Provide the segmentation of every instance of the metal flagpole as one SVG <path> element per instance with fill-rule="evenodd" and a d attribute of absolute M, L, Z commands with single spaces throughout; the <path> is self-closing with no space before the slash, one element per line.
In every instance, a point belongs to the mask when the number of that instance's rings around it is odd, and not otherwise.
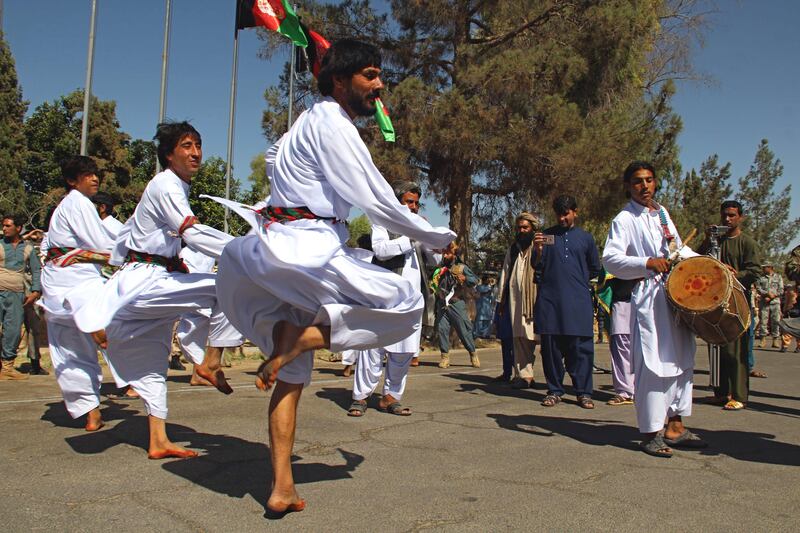
<path fill-rule="evenodd" d="M 166 0 L 165 5 L 164 39 L 162 55 L 161 82 L 158 119 L 158 123 L 162 123 L 165 120 L 166 108 L 167 71 L 170 35 L 171 21 L 171 0 Z M 162 170 L 157 157 L 156 160 L 156 174 Z"/>
<path fill-rule="evenodd" d="M 84 101 L 80 150 L 80 155 L 87 155 L 87 142 L 89 122 L 90 107 L 91 89 L 93 66 L 93 59 L 95 35 L 96 20 L 97 0 L 92 0 L 92 5 L 88 49 L 87 69 L 84 93 Z"/>
<path fill-rule="evenodd" d="M 293 42 L 291 46 L 290 73 L 288 99 L 288 108 L 287 131 L 290 129 L 293 121 L 293 110 L 294 88 L 294 83 L 296 64 L 296 47 Z"/>
<path fill-rule="evenodd" d="M 235 112 L 237 72 L 238 62 L 238 28 L 235 27 L 234 35 L 233 60 L 230 99 L 230 106 L 228 130 L 227 160 L 226 167 L 226 174 L 225 195 L 226 199 L 230 200 L 230 192 L 232 165 L 233 149 L 234 122 Z M 225 206 L 224 223 L 224 230 L 226 234 L 229 230 L 229 209 Z"/>

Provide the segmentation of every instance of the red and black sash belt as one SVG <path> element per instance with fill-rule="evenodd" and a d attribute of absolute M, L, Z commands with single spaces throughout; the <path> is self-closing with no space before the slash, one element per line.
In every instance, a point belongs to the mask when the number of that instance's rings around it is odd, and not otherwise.
<path fill-rule="evenodd" d="M 283 223 L 298 220 L 328 220 L 336 223 L 340 221 L 334 217 L 322 217 L 315 214 L 308 208 L 304 206 L 296 207 L 283 207 L 267 206 L 259 211 L 259 214 L 267 220 L 266 226 L 274 222 Z"/>
<path fill-rule="evenodd" d="M 50 247 L 47 252 L 45 261 L 60 267 L 70 266 L 74 264 L 87 263 L 106 265 L 109 259 L 109 253 L 72 247 Z"/>
<path fill-rule="evenodd" d="M 165 267 L 168 272 L 176 272 L 189 273 L 189 271 L 182 259 L 178 256 L 168 258 L 160 255 L 152 254 L 131 250 L 129 250 L 126 260 L 130 263 L 139 263 L 154 264 Z"/>

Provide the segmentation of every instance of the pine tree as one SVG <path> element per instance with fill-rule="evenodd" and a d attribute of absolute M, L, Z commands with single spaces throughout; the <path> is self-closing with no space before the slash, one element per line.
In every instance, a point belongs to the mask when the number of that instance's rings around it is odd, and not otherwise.
<path fill-rule="evenodd" d="M 800 231 L 800 218 L 790 219 L 791 185 L 787 185 L 784 189 L 776 194 L 774 190 L 777 179 L 783 175 L 783 166 L 770 149 L 767 139 L 763 139 L 758 147 L 753 164 L 746 176 L 739 179 L 739 192 L 736 198 L 743 204 L 746 216 L 745 227 L 759 245 L 764 259 L 778 260 L 785 249 Z"/>
<path fill-rule="evenodd" d="M 26 157 L 27 145 L 23 130 L 23 119 L 29 103 L 22 99 L 22 91 L 19 86 L 14 59 L 1 31 L 0 33 L 0 182 L 2 186 L 0 190 L 0 213 L 19 212 L 19 207 L 24 204 L 25 193 L 19 172 L 23 165 Z"/>

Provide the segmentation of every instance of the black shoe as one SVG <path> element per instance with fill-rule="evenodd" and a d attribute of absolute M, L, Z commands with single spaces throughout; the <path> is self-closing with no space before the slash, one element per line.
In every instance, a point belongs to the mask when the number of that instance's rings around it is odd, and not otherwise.
<path fill-rule="evenodd" d="M 169 364 L 169 369 L 176 370 L 186 370 L 186 367 L 181 363 L 179 355 L 172 355 Z"/>
<path fill-rule="evenodd" d="M 31 363 L 31 368 L 29 374 L 32 375 L 49 375 L 49 372 L 42 368 L 40 364 L 39 360 L 32 360 Z"/>

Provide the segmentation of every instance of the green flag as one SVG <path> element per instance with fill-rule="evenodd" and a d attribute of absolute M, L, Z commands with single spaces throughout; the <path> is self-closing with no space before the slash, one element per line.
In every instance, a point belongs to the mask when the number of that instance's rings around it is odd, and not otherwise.
<path fill-rule="evenodd" d="M 395 142 L 395 132 L 391 120 L 385 107 L 380 99 L 376 97 L 375 101 L 376 105 L 375 119 L 377 122 L 383 135 L 385 141 L 390 142 Z"/>
<path fill-rule="evenodd" d="M 309 46 L 306 35 L 301 29 L 299 20 L 290 3 L 286 0 L 238 0 L 237 7 L 237 30 L 251 27 L 262 26 L 273 31 L 276 31 L 289 38 L 295 45 L 303 47 Z"/>

